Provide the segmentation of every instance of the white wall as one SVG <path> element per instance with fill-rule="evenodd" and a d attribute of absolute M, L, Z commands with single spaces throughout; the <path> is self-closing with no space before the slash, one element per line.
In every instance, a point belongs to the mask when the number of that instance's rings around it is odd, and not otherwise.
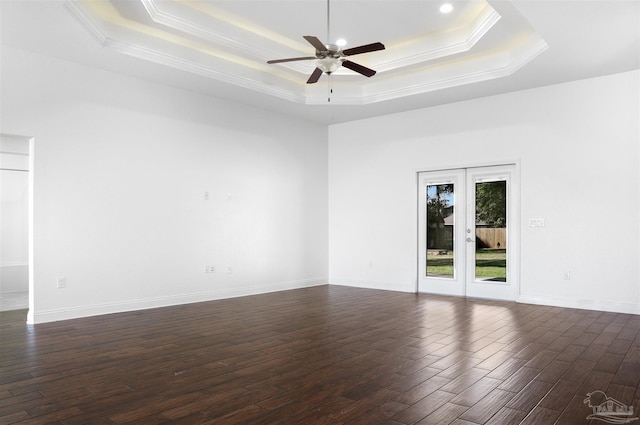
<path fill-rule="evenodd" d="M 520 301 L 565 306 L 640 313 L 639 226 L 640 166 L 639 139 L 639 71 L 490 97 L 373 119 L 330 126 L 329 133 L 329 283 L 415 292 L 417 247 L 416 171 L 519 161 L 521 176 L 521 268 Z M 528 228 L 529 218 L 545 218 L 545 228 Z M 571 270 L 571 280 L 563 280 L 564 270 Z"/>
<path fill-rule="evenodd" d="M 416 276 L 416 171 L 432 169 L 520 161 L 522 202 L 521 255 L 521 301 L 640 313 L 639 218 L 640 177 L 638 71 L 333 126 L 327 128 L 268 112 L 3 47 L 1 132 L 34 136 L 34 273 L 30 321 L 37 322 L 270 291 L 326 283 L 343 284 L 414 292 Z M 528 218 L 545 217 L 546 228 L 526 228 Z M 65 276 L 67 288 L 56 289 L 57 277 Z M 204 274 L 207 263 L 216 266 L 216 273 Z M 571 281 L 561 279 L 565 269 L 573 272 Z"/>
<path fill-rule="evenodd" d="M 327 282 L 327 128 L 268 112 L 5 47 L 2 56 L 2 132 L 34 136 L 34 305 L 29 320 L 38 322 L 322 284 Z M 57 278 L 64 275 L 67 288 L 57 289 Z M 205 265 L 215 265 L 215 273 L 205 274 Z"/>
<path fill-rule="evenodd" d="M 28 171 L 29 139 L 8 135 L 0 135 L 0 293 L 23 292 L 28 292 Z"/>

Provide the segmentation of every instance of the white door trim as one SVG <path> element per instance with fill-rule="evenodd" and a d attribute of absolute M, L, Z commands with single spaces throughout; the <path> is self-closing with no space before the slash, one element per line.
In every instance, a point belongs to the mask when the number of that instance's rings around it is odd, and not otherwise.
<path fill-rule="evenodd" d="M 508 278 L 511 288 L 508 296 L 509 300 L 517 301 L 520 294 L 520 256 L 521 250 L 520 243 L 521 221 L 520 169 L 520 160 L 514 160 L 497 163 L 477 164 L 447 168 L 439 168 L 427 167 L 415 170 L 415 181 L 417 192 L 416 202 L 417 202 L 415 226 L 414 231 L 416 255 L 415 260 L 416 279 L 415 288 L 415 293 L 421 293 L 420 288 L 421 275 L 424 267 L 421 263 L 420 258 L 422 250 L 426 241 L 422 241 L 420 236 L 421 228 L 422 206 L 420 200 L 420 193 L 422 189 L 421 173 L 444 172 L 461 169 L 472 173 L 477 169 L 489 169 L 489 167 L 502 167 L 507 166 L 511 167 L 509 178 L 509 191 L 510 195 L 508 225 L 510 229 L 507 254 L 508 268 Z M 498 293 L 494 294 L 490 291 L 480 294 L 472 288 L 470 292 L 466 287 L 461 291 L 456 289 L 449 295 L 460 295 L 477 298 L 506 299 Z M 438 291 L 438 293 L 447 293 Z"/>

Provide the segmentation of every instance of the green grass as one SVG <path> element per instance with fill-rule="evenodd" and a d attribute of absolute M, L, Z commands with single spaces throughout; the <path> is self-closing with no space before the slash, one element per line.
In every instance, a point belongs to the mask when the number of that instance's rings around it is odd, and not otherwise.
<path fill-rule="evenodd" d="M 476 277 L 485 278 L 489 278 L 506 279 L 506 250 L 493 250 L 481 249 L 476 251 Z M 427 274 L 430 276 L 453 276 L 453 254 L 449 251 L 445 254 L 439 256 L 437 252 L 429 252 L 427 256 Z"/>

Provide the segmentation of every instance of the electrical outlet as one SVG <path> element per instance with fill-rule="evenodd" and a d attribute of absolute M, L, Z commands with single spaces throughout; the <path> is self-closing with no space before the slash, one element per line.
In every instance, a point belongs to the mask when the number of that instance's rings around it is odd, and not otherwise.
<path fill-rule="evenodd" d="M 233 266 L 228 266 L 227 269 L 227 274 L 231 274 L 233 270 L 232 267 Z"/>
<path fill-rule="evenodd" d="M 563 279 L 566 280 L 571 280 L 571 272 L 569 271 L 565 271 L 563 274 Z"/>
<path fill-rule="evenodd" d="M 215 273 L 215 267 L 211 265 L 207 265 L 206 267 L 205 265 L 205 273 Z"/>
<path fill-rule="evenodd" d="M 57 281 L 57 288 L 60 289 L 65 288 L 66 286 L 66 280 L 65 276 L 58 276 Z"/>

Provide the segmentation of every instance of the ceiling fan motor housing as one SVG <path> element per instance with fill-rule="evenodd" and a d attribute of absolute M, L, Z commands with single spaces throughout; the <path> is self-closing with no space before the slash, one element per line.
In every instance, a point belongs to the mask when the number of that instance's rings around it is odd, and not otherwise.
<path fill-rule="evenodd" d="M 329 44 L 327 45 L 326 46 L 326 50 L 316 50 L 316 56 L 318 59 L 322 59 L 327 57 L 331 57 L 337 59 L 345 56 L 342 51 L 337 45 Z"/>
<path fill-rule="evenodd" d="M 316 66 L 320 69 L 326 74 L 330 74 L 338 69 L 342 64 L 340 58 L 345 57 L 341 50 L 338 46 L 329 44 L 325 47 L 328 49 L 321 51 L 316 49 L 316 58 L 317 56 Z"/>

